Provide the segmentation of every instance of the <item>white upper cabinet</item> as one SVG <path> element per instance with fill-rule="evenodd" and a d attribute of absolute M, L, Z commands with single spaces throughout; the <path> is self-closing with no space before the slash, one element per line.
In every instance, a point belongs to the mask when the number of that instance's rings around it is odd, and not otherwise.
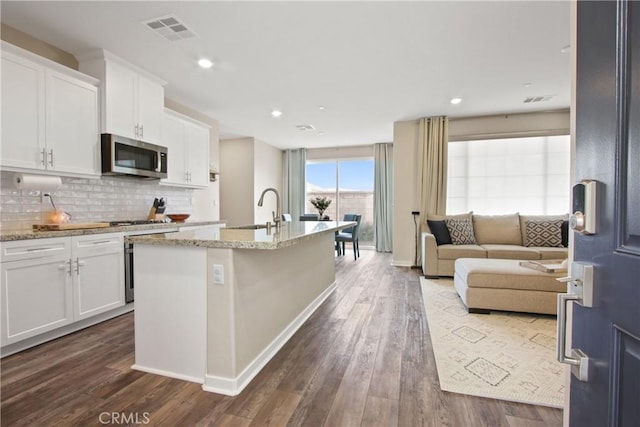
<path fill-rule="evenodd" d="M 111 133 L 139 140 L 157 144 L 162 140 L 162 124 L 164 113 L 164 86 L 166 82 L 129 63 L 105 50 L 99 50 L 78 56 L 80 63 L 80 70 L 89 74 L 101 80 L 102 100 L 102 122 L 101 129 L 102 133 Z"/>
<path fill-rule="evenodd" d="M 58 72 L 48 70 L 46 76 L 46 124 L 47 168 L 59 171 L 81 174 L 100 175 L 98 140 L 98 98 L 97 87 L 88 84 Z"/>
<path fill-rule="evenodd" d="M 171 185 L 194 188 L 208 188 L 209 180 L 209 127 L 206 125 L 168 109 L 165 109 L 163 144 L 169 148 L 168 155 L 168 178 L 161 180 L 161 184 Z"/>
<path fill-rule="evenodd" d="M 5 170 L 36 170 L 64 175 L 99 175 L 98 93 L 97 80 L 43 58 L 7 43 L 2 42 L 2 141 L 0 164 Z"/>

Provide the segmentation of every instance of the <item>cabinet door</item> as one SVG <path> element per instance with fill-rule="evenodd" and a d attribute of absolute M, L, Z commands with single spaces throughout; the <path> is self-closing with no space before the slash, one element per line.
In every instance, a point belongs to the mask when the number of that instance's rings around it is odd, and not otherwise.
<path fill-rule="evenodd" d="M 171 184 L 182 185 L 186 184 L 186 177 L 185 138 L 184 124 L 182 120 L 171 115 L 167 114 L 164 120 L 163 140 L 163 145 L 168 146 L 168 177 L 160 182 L 166 184 Z"/>
<path fill-rule="evenodd" d="M 209 183 L 209 129 L 189 123 L 186 123 L 186 144 L 187 152 L 186 156 L 187 160 L 187 170 L 189 173 L 189 186 L 194 187 L 207 187 Z"/>
<path fill-rule="evenodd" d="M 136 139 L 137 112 L 136 108 L 137 98 L 137 73 L 114 62 L 106 62 L 106 75 L 104 83 L 105 100 L 102 102 L 105 106 L 104 119 L 105 119 L 103 132 L 111 133 Z"/>
<path fill-rule="evenodd" d="M 38 253 L 37 248 L 33 248 L 26 259 L 2 263 L 0 267 L 2 276 L 1 293 L 2 320 L 1 325 L 1 345 L 4 346 L 57 328 L 73 322 L 73 305 L 72 282 L 69 267 L 70 248 L 66 245 L 66 250 L 60 251 L 52 246 L 52 252 L 60 252 L 55 255 L 38 257 L 34 255 Z M 42 252 L 47 253 L 46 247 Z"/>
<path fill-rule="evenodd" d="M 157 144 L 162 140 L 162 136 L 164 112 L 164 89 L 161 85 L 142 75 L 138 75 L 137 110 L 137 122 L 140 127 L 141 135 L 137 138 L 145 141 Z"/>
<path fill-rule="evenodd" d="M 46 141 L 47 147 L 47 169 L 63 172 L 96 175 L 100 175 L 98 143 L 98 99 L 96 87 L 68 76 L 52 71 L 47 71 L 46 87 L 47 91 L 46 101 L 47 109 Z"/>
<path fill-rule="evenodd" d="M 36 169 L 45 169 L 44 148 L 45 127 L 44 78 L 44 67 L 6 52 L 2 52 L 2 61 L 1 84 L 2 88 L 1 115 L 1 149 L 0 162 L 2 166 Z"/>
<path fill-rule="evenodd" d="M 82 236 L 72 238 L 72 257 L 71 264 L 74 276 L 74 305 L 75 309 L 74 320 L 80 320 L 125 305 L 124 276 L 124 251 L 122 235 L 108 234 L 102 235 Z"/>

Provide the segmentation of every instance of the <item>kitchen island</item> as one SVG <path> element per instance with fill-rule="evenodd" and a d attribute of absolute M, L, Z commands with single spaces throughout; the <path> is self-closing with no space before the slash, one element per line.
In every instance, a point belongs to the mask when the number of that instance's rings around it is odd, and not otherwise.
<path fill-rule="evenodd" d="M 353 222 L 324 222 L 288 222 L 277 230 L 237 228 L 209 229 L 127 238 L 134 243 L 135 259 L 134 274 L 136 298 L 135 319 L 135 369 L 200 383 L 204 390 L 229 395 L 237 395 L 335 289 L 335 231 L 353 226 Z"/>

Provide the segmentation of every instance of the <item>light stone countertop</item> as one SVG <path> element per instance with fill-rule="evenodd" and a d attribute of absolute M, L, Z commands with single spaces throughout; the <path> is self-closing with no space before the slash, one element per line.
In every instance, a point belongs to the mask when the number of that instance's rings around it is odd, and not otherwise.
<path fill-rule="evenodd" d="M 121 232 L 127 233 L 141 231 L 156 230 L 160 233 L 164 230 L 171 232 L 175 231 L 182 227 L 203 226 L 221 224 L 225 224 L 226 221 L 187 221 L 178 223 L 170 222 L 165 223 L 145 224 L 106 227 L 102 228 L 76 229 L 72 230 L 50 231 L 17 230 L 5 231 L 0 232 L 0 242 L 14 241 L 35 239 L 61 237 L 90 235 L 97 234 Z"/>
<path fill-rule="evenodd" d="M 333 233 L 342 229 L 354 226 L 356 222 L 346 221 L 309 221 L 297 222 L 284 222 L 281 228 L 278 232 L 274 226 L 268 233 L 265 228 L 259 229 L 241 229 L 232 227 L 213 229 L 204 229 L 184 232 L 127 237 L 126 240 L 135 244 L 170 246 L 182 246 L 214 248 L 247 249 L 278 249 L 290 246 L 304 240 L 312 239 L 323 233 Z"/>

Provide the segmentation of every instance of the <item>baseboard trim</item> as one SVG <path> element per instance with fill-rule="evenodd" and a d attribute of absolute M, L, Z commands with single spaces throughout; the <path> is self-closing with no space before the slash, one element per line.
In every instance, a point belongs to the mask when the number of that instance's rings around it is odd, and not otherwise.
<path fill-rule="evenodd" d="M 159 369 L 151 368 L 141 365 L 135 364 L 131 366 L 131 369 L 149 373 L 187 381 L 202 384 L 203 382 L 203 378 L 194 377 L 173 372 Z"/>
<path fill-rule="evenodd" d="M 338 285 L 334 282 L 307 306 L 266 348 L 235 378 L 230 378 L 211 375 L 205 375 L 204 382 L 202 389 L 206 391 L 230 396 L 234 396 L 238 395 L 287 342 L 317 309 L 335 290 Z"/>
<path fill-rule="evenodd" d="M 412 267 L 414 266 L 413 261 L 407 261 L 397 260 L 393 260 L 391 264 L 392 266 L 403 267 Z"/>

